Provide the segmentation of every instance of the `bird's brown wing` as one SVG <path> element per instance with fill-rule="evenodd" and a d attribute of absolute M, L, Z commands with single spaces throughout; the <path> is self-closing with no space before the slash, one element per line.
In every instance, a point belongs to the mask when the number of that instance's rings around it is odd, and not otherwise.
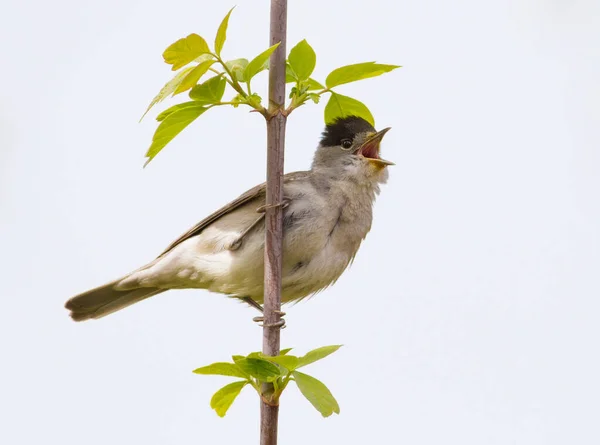
<path fill-rule="evenodd" d="M 204 229 L 223 216 L 245 204 L 253 200 L 264 199 L 266 188 L 266 182 L 256 186 L 239 196 L 238 198 L 227 204 L 201 221 L 168 246 L 168 248 L 158 256 L 162 256 L 184 241 L 201 233 Z M 300 171 L 286 174 L 283 179 L 284 184 L 307 177 L 310 172 L 304 171 Z"/>

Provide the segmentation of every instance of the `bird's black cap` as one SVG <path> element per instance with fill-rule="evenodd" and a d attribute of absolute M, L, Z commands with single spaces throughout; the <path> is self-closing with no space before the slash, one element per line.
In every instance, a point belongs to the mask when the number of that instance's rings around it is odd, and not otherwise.
<path fill-rule="evenodd" d="M 325 131 L 322 133 L 322 137 L 320 142 L 322 146 L 333 146 L 340 145 L 342 140 L 347 139 L 352 140 L 356 134 L 366 132 L 376 132 L 375 128 L 363 118 L 356 116 L 347 116 L 335 119 L 332 123 L 326 125 Z"/>

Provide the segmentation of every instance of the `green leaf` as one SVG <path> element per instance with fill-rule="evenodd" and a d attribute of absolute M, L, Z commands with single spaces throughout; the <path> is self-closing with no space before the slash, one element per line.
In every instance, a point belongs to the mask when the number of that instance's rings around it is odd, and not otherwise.
<path fill-rule="evenodd" d="M 291 371 L 295 370 L 299 365 L 299 358 L 295 356 L 289 355 L 268 356 L 261 353 L 261 358 L 270 362 L 275 363 L 284 367 L 288 370 Z"/>
<path fill-rule="evenodd" d="M 208 71 L 211 66 L 216 61 L 212 60 L 206 60 L 195 67 L 184 77 L 182 81 L 175 90 L 173 94 L 174 95 L 184 92 L 191 88 L 195 86 L 201 77 Z"/>
<path fill-rule="evenodd" d="M 190 71 L 194 69 L 192 67 L 188 67 L 175 75 L 170 81 L 165 84 L 159 92 L 153 99 L 140 119 L 140 122 L 152 107 L 156 104 L 160 102 L 170 95 L 174 93 L 177 88 Z"/>
<path fill-rule="evenodd" d="M 299 358 L 299 363 L 298 367 L 302 367 L 322 359 L 335 352 L 343 345 L 332 345 L 330 346 L 326 346 L 314 349 L 303 356 Z"/>
<path fill-rule="evenodd" d="M 248 60 L 244 58 L 240 58 L 242 59 L 237 59 L 225 62 L 225 64 L 235 77 L 238 82 L 245 82 L 245 71 L 248 64 Z"/>
<path fill-rule="evenodd" d="M 316 104 L 318 104 L 320 100 L 320 95 L 315 93 L 309 93 L 309 98 Z"/>
<path fill-rule="evenodd" d="M 337 118 L 352 115 L 362 117 L 374 126 L 374 119 L 368 108 L 361 102 L 353 98 L 335 93 L 331 92 L 331 96 L 324 110 L 325 123 L 328 124 L 332 122 Z"/>
<path fill-rule="evenodd" d="M 245 70 L 244 77 L 244 81 L 248 82 L 257 74 L 262 70 L 266 69 L 266 65 L 272 53 L 276 50 L 280 43 L 280 41 L 257 56 L 251 61 L 248 64 Z"/>
<path fill-rule="evenodd" d="M 239 368 L 240 367 L 233 363 L 222 362 L 218 362 L 210 365 L 198 368 L 193 371 L 194 373 L 204 375 L 219 375 L 237 377 L 244 378 L 248 378 L 249 376 Z"/>
<path fill-rule="evenodd" d="M 257 93 L 253 93 L 245 98 L 245 102 L 254 108 L 256 108 L 260 107 L 262 100 L 262 99 Z"/>
<path fill-rule="evenodd" d="M 200 104 L 196 104 L 196 106 L 191 106 L 182 108 L 168 115 L 160 124 L 154 134 L 152 143 L 146 154 L 147 159 L 146 166 L 169 142 L 199 116 L 208 109 Z"/>
<path fill-rule="evenodd" d="M 209 53 L 204 53 L 206 54 L 203 54 L 194 59 L 193 61 L 197 63 L 201 63 L 207 60 L 214 60 L 214 56 L 213 55 Z"/>
<path fill-rule="evenodd" d="M 189 97 L 200 104 L 206 105 L 207 104 L 212 104 L 220 102 L 225 90 L 226 84 L 226 80 L 220 76 L 216 76 L 211 78 L 210 78 L 201 84 L 194 86 L 189 93 Z"/>
<path fill-rule="evenodd" d="M 186 37 L 178 40 L 169 46 L 163 53 L 163 57 L 166 63 L 172 65 L 172 70 L 174 71 L 188 64 L 202 54 L 210 52 L 208 45 L 202 37 L 196 34 L 191 34 Z"/>
<path fill-rule="evenodd" d="M 313 90 L 321 90 L 325 89 L 325 86 L 324 86 L 315 80 L 311 78 L 309 78 L 307 82 L 308 90 L 308 91 Z"/>
<path fill-rule="evenodd" d="M 290 66 L 288 61 L 286 61 L 286 83 L 294 83 L 298 81 L 298 77 L 297 75 Z"/>
<path fill-rule="evenodd" d="M 218 29 L 215 39 L 215 53 L 219 56 L 226 40 L 226 30 L 227 32 L 229 18 L 232 12 L 235 8 L 235 5 L 227 14 L 222 21 Z"/>
<path fill-rule="evenodd" d="M 226 413 L 236 398 L 247 383 L 247 381 L 239 381 L 227 385 L 218 390 L 211 399 L 210 404 L 211 408 L 215 410 L 220 417 L 224 417 Z"/>
<path fill-rule="evenodd" d="M 334 413 L 339 414 L 340 410 L 338 403 L 329 390 L 324 384 L 315 378 L 306 374 L 296 371 L 295 370 L 292 374 L 299 389 L 308 401 L 321 413 L 323 417 L 327 417 Z"/>
<path fill-rule="evenodd" d="M 280 351 L 280 355 L 285 355 L 289 353 L 293 348 L 286 348 Z"/>
<path fill-rule="evenodd" d="M 280 369 L 275 365 L 261 358 L 246 358 L 236 359 L 234 356 L 234 360 L 241 370 L 260 381 L 265 382 L 277 377 L 281 375 Z"/>
<path fill-rule="evenodd" d="M 194 101 L 188 101 L 190 102 L 186 102 L 178 104 L 177 104 L 165 110 L 159 114 L 156 118 L 156 120 L 160 122 L 162 121 L 168 116 L 176 111 L 185 108 L 191 107 L 195 107 L 199 104 L 198 103 Z"/>
<path fill-rule="evenodd" d="M 316 55 L 312 47 L 308 44 L 306 40 L 303 40 L 291 49 L 288 58 L 289 64 L 293 71 L 297 75 L 297 79 L 302 80 L 307 80 L 312 73 L 316 65 Z"/>
<path fill-rule="evenodd" d="M 401 66 L 391 65 L 377 64 L 374 62 L 365 62 L 367 63 L 362 63 L 344 66 L 334 70 L 326 77 L 326 84 L 328 88 L 376 76 L 386 73 L 400 67 Z"/>

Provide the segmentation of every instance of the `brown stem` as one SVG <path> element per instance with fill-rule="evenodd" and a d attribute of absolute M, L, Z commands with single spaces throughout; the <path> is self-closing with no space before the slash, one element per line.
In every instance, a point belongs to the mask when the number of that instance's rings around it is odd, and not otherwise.
<path fill-rule="evenodd" d="M 283 201 L 283 175 L 286 116 L 283 112 L 285 105 L 285 73 L 287 10 L 287 0 L 271 0 L 270 25 L 270 46 L 280 42 L 279 46 L 270 57 L 269 80 L 269 99 L 267 127 L 267 177 L 266 200 L 267 207 L 265 219 L 266 228 L 265 243 L 264 325 L 263 332 L 263 353 L 267 355 L 278 355 L 280 350 L 280 327 L 273 326 L 280 320 L 282 265 L 282 206 L 272 206 Z M 270 405 L 261 399 L 260 445 L 277 445 L 278 412 L 279 407 Z"/>

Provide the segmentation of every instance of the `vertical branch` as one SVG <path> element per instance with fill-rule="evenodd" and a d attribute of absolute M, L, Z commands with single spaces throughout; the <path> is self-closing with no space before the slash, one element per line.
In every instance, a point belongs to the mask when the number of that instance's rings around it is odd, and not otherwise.
<path fill-rule="evenodd" d="M 276 206 L 283 200 L 283 182 L 284 150 L 286 117 L 283 113 L 285 105 L 285 73 L 287 10 L 287 0 L 271 0 L 270 25 L 270 45 L 282 42 L 271 56 L 269 72 L 269 118 L 267 122 L 267 167 L 265 260 L 263 353 L 269 355 L 278 355 L 280 348 L 280 327 L 274 326 L 280 321 L 282 266 L 282 228 L 283 212 L 281 206 Z M 261 408 L 260 445 L 277 445 L 278 407 L 261 400 Z"/>

